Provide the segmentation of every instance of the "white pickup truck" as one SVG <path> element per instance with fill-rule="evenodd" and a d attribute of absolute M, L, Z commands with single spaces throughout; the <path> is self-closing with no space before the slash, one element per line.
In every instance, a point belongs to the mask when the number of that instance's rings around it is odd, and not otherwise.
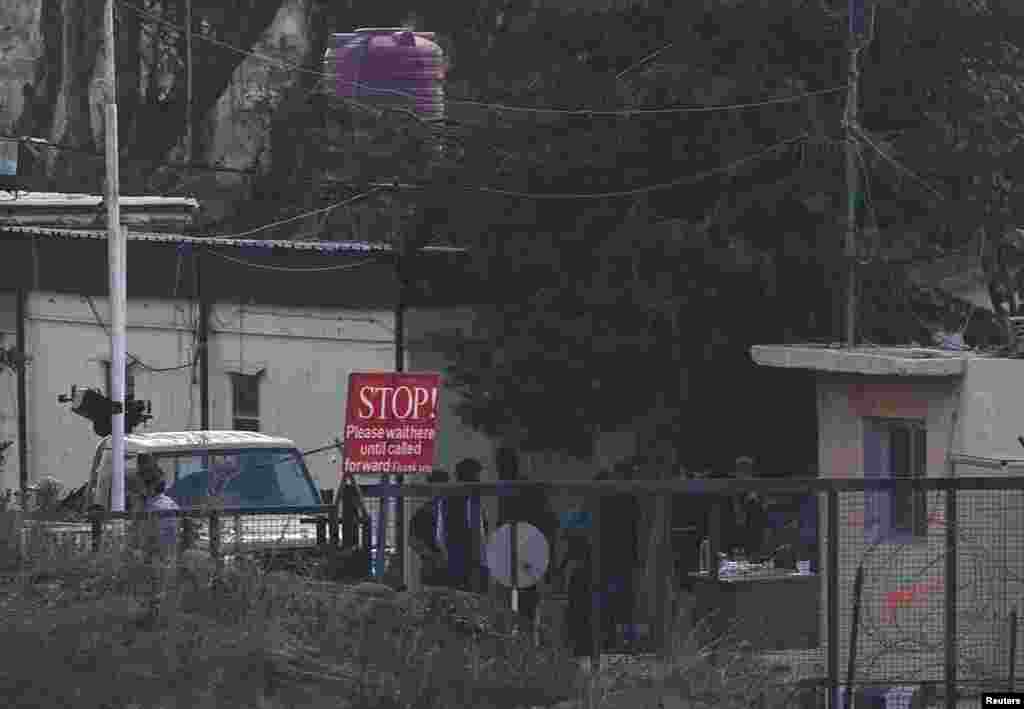
<path fill-rule="evenodd" d="M 220 510 L 220 550 L 226 554 L 245 552 L 310 548 L 317 544 L 316 524 L 301 521 L 313 514 L 312 508 L 322 504 L 315 484 L 304 463 L 302 454 L 291 440 L 259 433 L 240 431 L 188 431 L 126 434 L 125 504 L 127 513 L 137 512 L 142 501 L 131 493 L 139 454 L 150 454 L 163 473 L 167 493 L 183 510 L 210 507 Z M 105 437 L 97 445 L 84 495 L 85 509 L 111 510 L 112 451 L 110 437 Z M 47 533 L 80 538 L 78 546 L 85 546 L 91 525 L 47 523 Z M 209 515 L 192 516 L 194 533 L 193 546 L 202 550 L 209 550 Z M 307 508 L 290 514 L 287 508 Z"/>

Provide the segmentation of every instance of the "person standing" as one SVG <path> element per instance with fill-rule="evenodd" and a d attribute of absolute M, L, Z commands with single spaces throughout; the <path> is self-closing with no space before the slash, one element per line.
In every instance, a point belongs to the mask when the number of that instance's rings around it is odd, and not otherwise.
<path fill-rule="evenodd" d="M 414 514 L 410 522 L 410 545 L 422 560 L 422 583 L 426 586 L 445 586 L 449 584 L 448 569 L 448 557 L 445 547 L 444 528 L 445 506 L 446 501 L 444 495 L 437 495 Z M 441 484 L 450 482 L 447 471 L 439 469 L 431 472 L 427 479 L 428 483 Z"/>
<path fill-rule="evenodd" d="M 454 587 L 464 591 L 478 593 L 486 587 L 485 558 L 485 544 L 488 531 L 486 518 L 480 503 L 480 495 L 451 496 L 446 502 L 446 512 L 444 516 L 445 540 L 449 563 L 449 576 Z M 462 483 L 479 482 L 482 465 L 476 459 L 468 458 L 458 462 L 455 471 L 456 481 Z"/>
<path fill-rule="evenodd" d="M 498 527 L 510 523 L 522 522 L 530 524 L 543 534 L 553 555 L 555 533 L 558 528 L 558 521 L 546 493 L 541 488 L 522 488 L 503 492 L 499 499 L 499 516 Z M 503 447 L 496 452 L 496 464 L 499 482 L 515 482 L 523 479 L 520 474 L 518 456 L 512 448 Z M 519 613 L 529 620 L 533 621 L 540 599 L 540 592 L 536 586 L 519 590 Z M 549 583 L 553 559 L 542 579 L 537 583 Z"/>
<path fill-rule="evenodd" d="M 567 625 L 571 655 L 579 661 L 592 657 L 594 648 L 592 630 L 592 568 L 593 560 L 592 545 L 589 539 L 589 530 L 573 530 L 567 530 L 567 548 L 565 556 L 559 568 L 559 575 L 567 579 L 567 589 L 569 601 L 567 616 Z"/>
<path fill-rule="evenodd" d="M 142 500 L 142 510 L 150 519 L 145 520 L 143 543 L 145 551 L 149 554 L 158 553 L 165 556 L 172 554 L 178 549 L 178 515 L 152 513 L 179 511 L 180 507 L 166 492 L 166 485 L 163 472 L 152 456 L 148 454 L 140 454 L 138 458 L 137 471 L 137 486 L 135 491 Z"/>
<path fill-rule="evenodd" d="M 602 627 L 605 649 L 609 649 L 620 642 L 631 628 L 635 602 L 633 576 L 640 559 L 637 527 L 639 522 L 639 507 L 634 494 L 619 494 L 600 497 L 599 523 L 601 527 L 600 570 L 602 585 L 601 590 L 607 611 L 607 615 Z M 620 463 L 615 466 L 612 473 L 603 472 L 595 479 L 627 481 L 632 479 L 632 466 L 627 463 Z"/>

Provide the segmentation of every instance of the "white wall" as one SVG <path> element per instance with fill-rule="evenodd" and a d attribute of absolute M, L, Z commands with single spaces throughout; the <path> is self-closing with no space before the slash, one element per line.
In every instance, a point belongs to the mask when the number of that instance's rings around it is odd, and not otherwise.
<path fill-rule="evenodd" d="M 329 444 L 342 430 L 348 373 L 361 370 L 388 370 L 393 366 L 392 315 L 385 311 L 300 310 L 219 304 L 213 309 L 210 348 L 211 428 L 231 428 L 230 372 L 263 373 L 261 392 L 261 430 L 292 437 L 302 450 Z M 109 339 L 83 297 L 39 292 L 29 297 L 27 343 L 32 360 L 28 372 L 29 400 L 29 453 L 33 479 L 50 473 L 67 485 L 84 483 L 91 453 L 96 441 L 89 422 L 57 403 L 57 395 L 70 392 L 70 386 L 104 387 L 103 362 L 109 358 Z M 186 302 L 131 300 L 128 315 L 128 351 L 153 368 L 168 368 L 192 361 L 194 352 L 190 325 L 196 310 Z M 166 373 L 135 369 L 136 397 L 152 400 L 154 421 L 138 430 L 167 430 L 199 428 L 199 385 L 190 367 Z M 321 486 L 335 486 L 337 468 L 325 454 L 310 457 L 310 469 Z M 8 459 L 0 486 L 17 487 L 17 463 Z M 109 323 L 109 308 L 105 298 L 93 299 L 102 320 Z"/>
<path fill-rule="evenodd" d="M 14 370 L 0 367 L 0 441 L 15 441 L 14 445 L 7 449 L 5 457 L 6 462 L 0 465 L 0 492 L 7 487 L 4 482 L 8 475 L 12 476 L 16 482 L 18 476 L 17 419 L 17 378 Z M 15 310 L 16 306 L 14 293 L 3 290 L 0 294 L 0 348 L 14 347 L 16 333 Z"/>
<path fill-rule="evenodd" d="M 1024 433 L 1024 361 L 1005 358 L 972 358 L 967 361 L 962 408 L 962 423 L 957 445 L 958 452 L 979 456 L 1014 458 L 1024 457 L 1024 449 L 1016 438 Z M 982 471 L 958 465 L 957 475 L 973 474 L 994 475 L 996 471 Z"/>
<path fill-rule="evenodd" d="M 1024 399 L 1024 362 L 1007 359 L 970 358 L 964 379 L 928 377 L 882 378 L 820 374 L 818 382 L 821 471 L 827 477 L 858 477 L 863 475 L 863 418 L 869 416 L 924 419 L 927 427 L 928 476 L 947 476 L 946 454 L 951 450 L 975 455 L 1020 457 L 1024 453 L 1015 437 L 1024 433 L 1021 415 Z M 940 679 L 944 661 L 942 651 L 884 653 L 879 640 L 921 640 L 942 645 L 944 593 L 940 590 L 898 612 L 895 625 L 888 624 L 883 612 L 890 593 L 922 581 L 942 582 L 945 545 L 944 492 L 928 493 L 928 511 L 938 515 L 925 540 L 906 545 L 883 544 L 871 550 L 863 534 L 864 493 L 840 493 L 840 574 L 839 585 L 841 665 L 845 667 L 852 619 L 853 588 L 857 565 L 864 563 L 865 579 L 858 658 L 864 680 L 889 676 Z M 1008 599 L 1020 598 L 1024 556 L 1024 494 L 1017 491 L 968 491 L 958 494 L 959 550 L 958 634 L 961 656 L 974 658 L 993 668 L 1005 667 L 1008 642 L 1005 631 L 1010 607 Z M 995 471 L 957 466 L 956 475 L 992 475 Z M 825 638 L 826 577 L 822 575 L 822 634 Z M 820 523 L 823 536 L 828 520 L 822 514 Z"/>

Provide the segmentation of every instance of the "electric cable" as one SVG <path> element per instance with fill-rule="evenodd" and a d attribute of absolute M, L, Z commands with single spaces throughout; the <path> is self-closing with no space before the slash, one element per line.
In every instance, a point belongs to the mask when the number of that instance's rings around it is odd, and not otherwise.
<path fill-rule="evenodd" d="M 186 170 L 197 170 L 254 176 L 259 176 L 259 173 L 255 170 L 189 162 L 180 162 L 168 161 L 156 158 L 148 158 L 136 157 L 121 154 L 119 160 L 126 163 L 144 163 L 154 165 L 159 167 Z M 100 159 L 105 157 L 104 152 L 77 147 L 37 137 L 26 137 L 0 136 L 0 141 L 16 142 L 30 147 L 41 147 L 79 154 Z"/>
<path fill-rule="evenodd" d="M 229 256 L 212 250 L 211 253 L 219 258 L 251 268 L 270 271 L 294 273 L 304 273 L 342 271 L 352 270 L 367 265 L 380 262 L 382 257 L 376 257 L 362 260 L 354 263 L 317 267 L 289 267 L 260 264 Z"/>
<path fill-rule="evenodd" d="M 807 138 L 807 132 L 782 141 L 755 153 L 736 160 L 727 164 L 689 175 L 677 178 L 667 182 L 636 188 L 598 193 L 542 193 L 518 191 L 486 186 L 466 186 L 461 189 L 517 198 L 543 200 L 582 200 L 630 197 L 673 188 L 692 183 L 698 182 L 718 174 L 731 171 L 747 163 L 752 162 L 772 153 L 799 142 Z M 397 189 L 425 189 L 422 185 L 397 183 Z"/>
<path fill-rule="evenodd" d="M 446 97 L 445 103 L 449 105 L 474 106 L 496 111 L 556 115 L 607 117 L 613 116 L 630 118 L 639 115 L 654 115 L 700 113 L 716 111 L 744 110 L 783 103 L 798 102 L 814 96 L 844 92 L 848 87 L 844 85 L 789 96 L 752 102 L 728 104 L 713 106 L 701 106 L 604 110 L 596 109 L 572 109 L 517 106 L 475 100 Z M 277 65 L 281 68 L 325 79 L 337 80 L 337 74 L 318 71 L 264 54 L 243 49 L 200 33 L 195 32 L 123 0 L 117 0 L 117 4 L 159 23 L 183 33 L 187 32 L 194 38 L 205 41 L 244 56 L 253 58 Z M 345 82 L 355 88 L 367 89 L 374 92 L 413 99 L 418 98 L 413 94 L 395 89 L 386 89 L 371 86 L 354 81 Z M 372 110 L 381 110 L 381 107 L 371 106 Z"/>
<path fill-rule="evenodd" d="M 865 192 L 865 203 L 874 229 L 880 234 L 881 232 L 871 193 L 871 177 L 868 165 L 864 157 L 862 147 L 856 143 L 855 152 L 861 167 Z M 963 337 L 978 308 L 975 304 L 969 303 L 969 308 L 963 324 L 957 331 L 958 336 Z M 906 296 L 906 302 L 915 318 L 921 326 L 930 329 L 921 319 L 914 310 L 908 296 Z M 861 262 L 863 266 L 866 262 Z"/>
<path fill-rule="evenodd" d="M 373 195 L 387 188 L 382 184 L 371 189 L 346 199 L 327 206 L 263 225 L 246 231 L 230 234 L 210 234 L 200 235 L 200 238 L 238 239 L 263 231 L 307 218 L 327 213 Z"/>
<path fill-rule="evenodd" d="M 623 76 L 637 68 L 644 65 L 665 51 L 675 46 L 676 42 L 671 42 L 647 55 L 638 61 L 633 63 L 625 69 L 616 74 L 616 80 L 621 80 Z"/>
<path fill-rule="evenodd" d="M 147 371 L 155 373 L 164 373 L 186 369 L 192 366 L 192 363 L 188 363 L 169 367 L 153 367 L 147 364 L 134 354 L 126 353 L 130 365 L 136 365 Z M 86 300 L 91 310 L 94 317 L 99 325 L 107 335 L 108 337 L 112 336 L 107 325 L 102 319 L 91 296 L 83 294 L 82 298 Z"/>
<path fill-rule="evenodd" d="M 865 131 L 858 126 L 854 126 L 854 135 L 865 143 L 870 147 L 887 162 L 903 173 L 908 176 L 919 185 L 943 201 L 947 198 L 935 188 L 928 184 L 922 177 L 893 157 L 888 154 L 872 141 Z"/>

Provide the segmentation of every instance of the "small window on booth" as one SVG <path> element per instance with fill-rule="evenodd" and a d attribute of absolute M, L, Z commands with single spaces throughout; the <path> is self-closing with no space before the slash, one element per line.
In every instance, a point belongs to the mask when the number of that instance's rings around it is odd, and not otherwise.
<path fill-rule="evenodd" d="M 927 430 L 923 421 L 896 419 L 868 419 L 866 423 L 864 445 L 865 477 L 879 482 L 877 489 L 866 492 L 865 532 L 882 540 L 907 541 L 927 537 L 927 499 L 925 489 L 916 489 L 912 481 L 926 477 Z"/>
<path fill-rule="evenodd" d="M 234 430 L 260 432 L 260 374 L 250 375 L 238 373 L 231 373 L 233 406 L 232 415 L 232 426 Z"/>

